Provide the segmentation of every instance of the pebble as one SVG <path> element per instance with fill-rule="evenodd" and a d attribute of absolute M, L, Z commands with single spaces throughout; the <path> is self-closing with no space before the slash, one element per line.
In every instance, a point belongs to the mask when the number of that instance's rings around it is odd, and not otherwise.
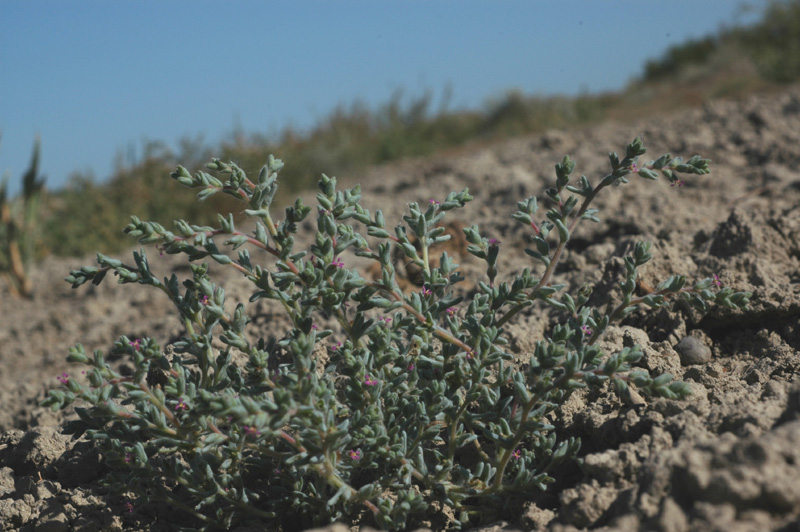
<path fill-rule="evenodd" d="M 711 361 L 712 354 L 710 349 L 698 339 L 690 336 L 686 336 L 674 347 L 679 355 L 683 365 L 705 364 Z"/>

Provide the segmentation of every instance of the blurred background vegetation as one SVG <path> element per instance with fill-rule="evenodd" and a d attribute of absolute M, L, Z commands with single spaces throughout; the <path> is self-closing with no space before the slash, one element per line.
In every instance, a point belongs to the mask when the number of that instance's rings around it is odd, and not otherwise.
<path fill-rule="evenodd" d="M 717 98 L 740 98 L 752 93 L 778 90 L 800 78 L 800 0 L 772 2 L 755 25 L 720 30 L 718 34 L 670 48 L 662 57 L 647 62 L 640 77 L 619 92 L 568 97 L 532 96 L 513 91 L 475 111 L 448 111 L 448 92 L 444 92 L 441 105 L 433 106 L 434 93 L 409 97 L 399 92 L 380 108 L 369 108 L 360 102 L 340 106 L 307 133 L 288 129 L 274 136 L 236 132 L 218 146 L 206 146 L 201 139 L 184 139 L 176 153 L 157 140 L 144 143 L 139 158 L 118 156 L 115 171 L 108 181 L 96 183 L 90 175 L 74 172 L 67 187 L 47 194 L 43 199 L 36 255 L 76 256 L 96 252 L 112 253 L 134 244 L 121 233 L 131 214 L 172 227 L 172 221 L 180 218 L 196 224 L 207 224 L 216 218 L 214 213 L 241 212 L 241 205 L 220 194 L 201 204 L 196 200 L 196 192 L 181 187 L 168 176 L 179 163 L 195 173 L 212 157 L 233 161 L 255 178 L 270 152 L 285 161 L 277 205 L 288 203 L 298 191 L 314 187 L 321 173 L 362 180 L 367 167 L 409 157 L 417 157 L 456 147 L 483 145 L 510 137 L 533 134 L 552 128 L 569 129 L 609 119 L 624 120 L 695 105 Z"/>

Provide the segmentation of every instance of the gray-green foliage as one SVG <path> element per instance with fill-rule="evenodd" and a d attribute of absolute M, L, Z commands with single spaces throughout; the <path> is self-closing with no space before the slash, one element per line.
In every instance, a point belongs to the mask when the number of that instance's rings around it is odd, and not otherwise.
<path fill-rule="evenodd" d="M 643 354 L 638 346 L 607 354 L 595 345 L 609 324 L 643 305 L 657 308 L 681 296 L 701 310 L 711 301 L 730 307 L 745 307 L 750 294 L 716 289 L 711 278 L 687 286 L 685 276 L 672 276 L 646 297 L 633 296 L 637 270 L 650 259 L 649 244 L 640 242 L 625 260 L 627 275 L 621 282 L 624 302 L 607 313 L 587 306 L 588 289 L 571 295 L 551 280 L 565 246 L 581 220 L 598 220 L 589 205 L 603 187 L 627 182 L 630 173 L 654 180 L 658 172 L 674 183 L 677 173 L 707 174 L 709 161 L 696 156 L 685 162 L 670 155 L 636 166 L 645 149 L 638 138 L 628 145 L 623 158 L 610 153 L 611 172 L 594 185 L 584 176 L 572 180 L 575 163 L 566 156 L 556 167 L 556 184 L 546 192 L 553 206 L 541 217 L 535 197 L 520 201 L 513 217 L 531 231 L 536 250 L 524 250 L 541 266 L 505 280 L 497 269 L 499 242 L 482 236 L 477 226 L 465 229 L 469 252 L 486 263 L 486 277 L 467 299 L 456 289 L 463 278 L 452 258 L 443 253 L 437 267 L 431 261 L 429 247 L 447 238 L 441 225 L 447 213 L 472 200 L 467 189 L 426 205 L 410 203 L 403 224 L 389 230 L 380 211 L 372 214 L 360 205 L 360 189 L 336 190 L 336 179 L 322 176 L 314 210 L 297 201 L 277 223 L 269 212 L 282 162 L 272 158 L 253 182 L 235 165 L 215 160 L 207 166 L 220 177 L 179 167 L 171 176 L 190 188 L 199 188 L 201 200 L 221 191 L 241 199 L 257 223 L 253 233 L 238 232 L 231 217 L 219 216 L 217 227 L 198 227 L 178 220 L 175 231 L 134 218 L 124 231 L 145 244 L 157 244 L 168 254 L 184 254 L 193 263 L 191 279 L 158 278 L 141 249 L 130 266 L 98 254 L 98 266 L 73 271 L 66 280 L 75 287 L 114 272 L 121 283 L 137 283 L 161 290 L 174 304 L 185 325 L 185 336 L 167 352 L 154 339 L 119 338 L 111 352 L 132 359 L 134 374 L 115 373 L 99 350 L 89 357 L 80 345 L 71 349 L 68 360 L 89 366 L 87 385 L 70 378 L 45 401 L 56 410 L 80 400 L 90 408 L 75 408 L 81 418 L 66 425 L 65 432 L 97 441 L 114 470 L 107 481 L 118 490 L 137 493 L 137 503 L 152 499 L 165 500 L 195 515 L 198 527 L 228 527 L 241 519 L 256 518 L 268 529 L 310 526 L 336 520 L 368 523 L 399 530 L 453 508 L 452 530 L 489 519 L 550 484 L 553 467 L 579 452 L 579 440 L 558 437 L 551 414 L 576 388 L 601 387 L 610 379 L 618 392 L 631 385 L 648 394 L 680 400 L 689 394 L 688 386 L 665 375 L 654 377 L 634 366 Z M 249 304 L 263 298 L 278 301 L 292 324 L 288 331 L 248 331 L 248 302 L 227 302 L 224 290 L 211 280 L 205 258 L 239 271 L 253 283 Z M 569 317 L 538 342 L 533 353 L 512 353 L 503 326 L 525 307 L 538 302 L 560 309 Z M 423 271 L 425 286 L 407 295 L 397 285 L 392 257 L 396 246 Z M 379 262 L 381 274 L 374 281 L 343 265 L 349 253 Z M 309 249 L 295 249 L 298 224 L 314 212 L 317 219 L 315 240 Z M 319 316 L 335 317 L 339 327 L 318 329 Z M 233 364 L 235 355 L 247 358 L 246 367 Z"/>

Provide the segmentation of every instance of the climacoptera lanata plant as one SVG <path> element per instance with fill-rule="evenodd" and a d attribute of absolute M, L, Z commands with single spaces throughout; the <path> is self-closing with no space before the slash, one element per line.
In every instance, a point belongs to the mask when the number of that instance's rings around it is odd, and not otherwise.
<path fill-rule="evenodd" d="M 426 205 L 410 203 L 403 224 L 388 230 L 382 212 L 371 213 L 360 205 L 360 187 L 337 191 L 335 178 L 322 177 L 314 210 L 298 200 L 279 222 L 270 213 L 282 162 L 271 157 L 254 182 L 235 164 L 215 160 L 206 166 L 220 177 L 179 167 L 171 176 L 190 188 L 200 188 L 200 200 L 220 191 L 241 199 L 256 222 L 253 232 L 237 231 L 232 217 L 219 216 L 218 227 L 199 227 L 177 220 L 175 231 L 133 217 L 125 232 L 170 254 L 184 254 L 191 263 L 191 279 L 158 278 L 141 249 L 130 265 L 99 254 L 98 265 L 74 271 L 65 279 L 75 287 L 114 272 L 120 283 L 138 283 L 162 291 L 174 304 L 185 326 L 185 335 L 167 351 L 152 338 L 119 338 L 111 351 L 133 360 L 133 374 L 115 373 L 98 350 L 90 357 L 79 344 L 70 351 L 69 361 L 89 366 L 87 384 L 64 375 L 45 403 L 58 410 L 78 400 L 89 405 L 64 431 L 96 440 L 113 471 L 107 481 L 119 491 L 136 494 L 136 505 L 151 499 L 167 501 L 193 515 L 199 528 L 229 527 L 245 519 L 256 519 L 268 529 L 294 529 L 336 521 L 363 522 L 390 529 L 403 529 L 450 510 L 448 527 L 455 530 L 492 516 L 552 482 L 552 467 L 578 453 L 579 440 L 558 438 L 551 414 L 577 388 L 611 386 L 619 392 L 632 385 L 650 395 L 679 399 L 688 396 L 690 387 L 667 374 L 654 377 L 634 366 L 643 353 L 637 346 L 606 354 L 595 344 L 610 324 L 642 306 L 659 307 L 681 297 L 702 311 L 711 302 L 733 308 L 746 307 L 750 294 L 719 288 L 713 277 L 688 285 L 685 276 L 672 276 L 646 296 L 634 296 L 637 270 L 651 258 L 648 243 L 640 242 L 625 260 L 627 275 L 621 280 L 622 304 L 605 312 L 587 306 L 587 290 L 571 295 L 552 278 L 566 245 L 580 221 L 598 221 L 591 201 L 607 186 L 626 183 L 629 175 L 678 181 L 677 173 L 707 175 L 709 161 L 696 156 L 685 162 L 668 154 L 643 164 L 637 161 L 646 151 L 639 137 L 627 146 L 624 157 L 610 153 L 611 171 L 594 186 L 587 177 L 571 180 L 575 163 L 566 156 L 556 167 L 556 185 L 546 191 L 554 206 L 541 217 L 535 197 L 521 201 L 512 216 L 531 232 L 535 249 L 524 251 L 541 265 L 504 280 L 497 270 L 498 242 L 482 236 L 477 225 L 464 229 L 469 253 L 486 263 L 486 275 L 471 296 L 459 295 L 460 272 L 452 258 L 443 253 L 435 266 L 429 249 L 447 238 L 441 225 L 447 213 L 472 200 L 467 189 Z M 223 288 L 212 282 L 204 258 L 236 270 L 252 282 L 251 303 L 263 298 L 277 301 L 292 325 L 288 329 L 248 332 L 248 302 L 227 302 Z M 552 306 L 569 316 L 537 343 L 533 353 L 510 353 L 503 325 L 534 302 Z M 398 287 L 392 255 L 397 248 L 423 271 L 424 287 L 407 294 Z M 372 280 L 345 266 L 349 253 L 378 262 L 381 273 Z M 315 213 L 316 235 L 309 249 L 296 249 L 295 238 L 300 222 Z"/>

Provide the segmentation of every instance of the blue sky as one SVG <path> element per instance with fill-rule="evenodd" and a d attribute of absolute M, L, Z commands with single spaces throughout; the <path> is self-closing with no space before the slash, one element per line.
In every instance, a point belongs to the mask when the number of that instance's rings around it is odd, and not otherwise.
<path fill-rule="evenodd" d="M 757 14 L 740 16 L 738 0 L 337 0 L 295 0 L 283 2 L 246 0 L 91 0 L 0 0 L 0 173 L 11 172 L 10 193 L 18 192 L 19 175 L 26 169 L 36 133 L 42 137 L 42 169 L 50 189 L 64 185 L 72 171 L 91 172 L 99 182 L 112 173 L 115 154 L 141 148 L 143 140 L 160 140 L 174 147 L 181 137 L 201 135 L 211 145 L 235 131 L 270 133 L 289 125 L 304 129 L 326 115 L 338 104 L 349 104 L 358 99 L 374 106 L 386 102 L 397 88 L 414 97 L 429 89 L 439 97 L 446 85 L 452 88 L 451 108 L 477 107 L 515 87 L 529 94 L 571 94 L 619 89 L 641 72 L 646 59 L 657 57 L 671 45 L 715 32 L 722 26 L 755 20 Z M 759 11 L 765 0 L 750 0 Z"/>

